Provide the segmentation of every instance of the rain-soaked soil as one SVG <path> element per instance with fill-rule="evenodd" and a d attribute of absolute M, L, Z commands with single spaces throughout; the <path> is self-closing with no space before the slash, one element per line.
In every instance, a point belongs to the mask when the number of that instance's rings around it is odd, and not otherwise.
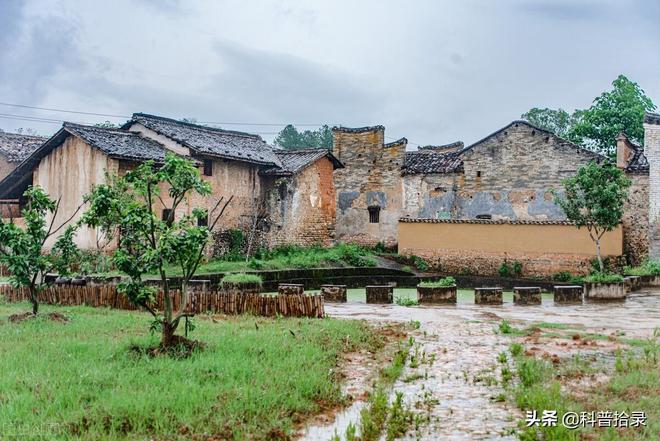
<path fill-rule="evenodd" d="M 507 349 L 512 340 L 512 336 L 495 333 L 496 326 L 504 319 L 517 328 L 532 328 L 532 332 L 522 338 L 528 351 L 540 357 L 564 357 L 576 354 L 608 358 L 616 348 L 621 347 L 623 338 L 648 338 L 660 322 L 660 290 L 652 291 L 645 290 L 630 294 L 624 303 L 587 303 L 580 305 L 554 305 L 552 300 L 544 300 L 542 306 L 515 306 L 509 302 L 499 306 L 468 305 L 403 307 L 395 305 L 369 305 L 362 303 L 326 304 L 326 312 L 333 317 L 364 319 L 377 323 L 419 321 L 420 327 L 412 333 L 416 342 L 412 350 L 418 363 L 408 363 L 401 377 L 394 385 L 394 391 L 403 392 L 405 400 L 414 410 L 429 418 L 418 431 L 409 432 L 406 439 L 436 440 L 514 440 L 517 420 L 521 417 L 521 411 L 506 403 L 493 399 L 502 391 L 493 379 L 498 377 L 496 354 Z M 343 435 L 348 423 L 359 423 L 359 413 L 364 404 L 362 392 L 356 389 L 356 385 L 368 388 L 370 384 L 354 380 L 350 384 L 350 392 L 357 400 L 336 415 L 321 422 L 317 421 L 307 427 L 301 438 L 307 440 L 328 440 L 336 433 Z M 566 338 L 554 338 L 548 331 L 558 334 L 564 333 Z"/>

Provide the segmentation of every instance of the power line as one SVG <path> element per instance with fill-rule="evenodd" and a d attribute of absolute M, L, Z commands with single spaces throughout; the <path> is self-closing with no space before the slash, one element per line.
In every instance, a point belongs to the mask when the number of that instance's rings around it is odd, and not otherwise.
<path fill-rule="evenodd" d="M 115 118 L 131 119 L 133 116 L 93 112 L 79 111 L 66 109 L 50 108 L 25 105 L 12 103 L 0 102 L 0 105 L 52 112 L 67 113 Z M 260 123 L 238 122 L 226 122 L 204 121 L 198 121 L 199 124 L 233 125 L 254 126 L 263 126 L 282 127 L 292 123 Z M 302 123 L 293 125 L 298 126 L 319 127 L 325 124 L 315 124 Z"/>
<path fill-rule="evenodd" d="M 15 107 L 46 111 L 65 113 L 81 114 L 83 115 L 100 116 L 118 118 L 131 118 L 130 116 L 122 115 L 110 114 L 90 112 L 79 111 L 60 109 L 51 108 L 47 108 L 17 104 L 0 102 L 0 105 Z"/>
<path fill-rule="evenodd" d="M 35 117 L 23 115 L 6 114 L 0 113 L 0 118 L 30 122 L 48 123 L 61 125 L 66 121 L 60 120 L 56 119 L 41 117 Z M 265 135 L 276 135 L 280 132 L 251 132 L 252 134 Z M 85 125 L 89 125 L 89 123 L 86 123 L 74 121 L 67 121 L 73 123 Z"/>

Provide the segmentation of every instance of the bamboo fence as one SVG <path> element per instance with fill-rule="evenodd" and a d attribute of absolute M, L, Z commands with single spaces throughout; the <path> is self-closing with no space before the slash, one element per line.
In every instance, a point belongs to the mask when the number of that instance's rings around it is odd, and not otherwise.
<path fill-rule="evenodd" d="M 324 304 L 322 295 L 288 294 L 281 294 L 274 296 L 270 296 L 253 293 L 215 291 L 207 292 L 190 292 L 186 312 L 193 314 L 214 313 L 234 315 L 241 314 L 250 314 L 264 316 L 276 316 L 320 318 L 324 318 Z M 96 307 L 108 307 L 127 310 L 136 310 L 140 308 L 131 303 L 128 298 L 118 291 L 113 285 L 86 286 L 55 285 L 44 289 L 39 296 L 40 303 L 68 306 L 81 305 Z M 26 301 L 30 298 L 27 288 L 14 288 L 8 285 L 0 285 L 0 295 L 10 302 Z M 157 294 L 154 302 L 151 306 L 159 311 L 163 309 L 163 295 L 162 291 Z M 181 291 L 172 291 L 174 309 L 178 310 L 181 305 Z"/>

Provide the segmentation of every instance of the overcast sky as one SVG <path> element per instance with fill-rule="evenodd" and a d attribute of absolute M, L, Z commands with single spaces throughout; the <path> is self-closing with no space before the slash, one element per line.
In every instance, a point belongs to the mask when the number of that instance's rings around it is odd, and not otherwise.
<path fill-rule="evenodd" d="M 660 104 L 660 0 L 612 0 L 384 1 L 332 0 L 324 1 L 116 0 L 110 1 L 0 0 L 0 102 L 119 115 L 141 112 L 220 123 L 222 127 L 260 133 L 269 142 L 280 128 L 266 125 L 242 126 L 225 124 L 231 122 L 278 124 L 385 125 L 388 140 L 406 136 L 412 147 L 463 140 L 467 145 L 510 122 L 532 107 L 584 108 L 621 73 L 638 82 L 655 102 Z M 28 126 L 47 136 L 57 130 L 59 124 L 9 119 L 7 114 L 94 123 L 107 119 L 121 123 L 122 119 L 38 111 L 0 105 L 0 128 L 9 131 Z"/>

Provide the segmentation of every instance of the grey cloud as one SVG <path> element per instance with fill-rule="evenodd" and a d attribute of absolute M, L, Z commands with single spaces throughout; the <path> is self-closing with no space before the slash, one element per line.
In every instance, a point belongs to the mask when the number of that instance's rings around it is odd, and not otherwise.
<path fill-rule="evenodd" d="M 16 6 L 16 2 L 9 0 L 9 15 L 2 14 L 2 26 L 7 25 L 8 33 L 3 27 L 3 38 L 0 45 L 3 49 L 0 53 L 0 95 L 6 99 L 10 99 L 22 103 L 37 103 L 49 92 L 49 88 L 54 86 L 52 80 L 63 70 L 69 68 L 80 68 L 82 63 L 78 51 L 76 40 L 78 30 L 75 20 L 69 17 L 57 16 L 49 16 L 37 17 L 27 20 L 22 8 Z"/>

